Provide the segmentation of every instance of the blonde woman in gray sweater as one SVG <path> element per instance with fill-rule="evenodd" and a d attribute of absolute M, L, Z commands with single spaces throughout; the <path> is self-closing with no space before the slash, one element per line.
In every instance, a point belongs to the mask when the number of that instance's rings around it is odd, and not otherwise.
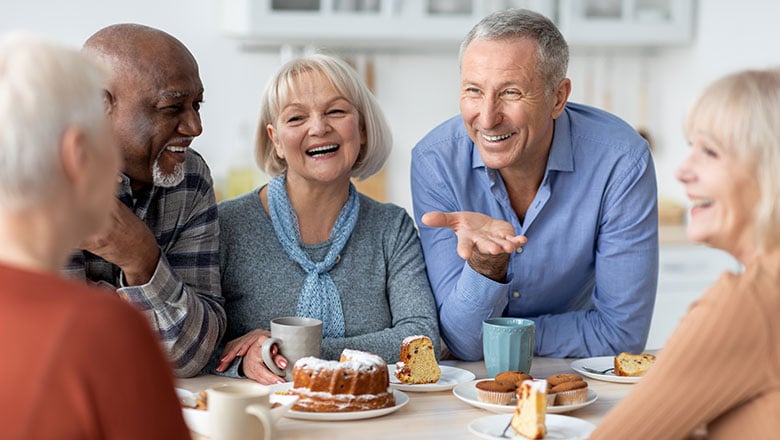
<path fill-rule="evenodd" d="M 320 54 L 289 61 L 271 79 L 264 94 L 258 130 L 257 153 L 259 165 L 273 178 L 266 186 L 220 204 L 222 286 L 229 326 L 215 371 L 219 374 L 246 376 L 264 384 L 284 382 L 263 364 L 260 347 L 269 336 L 269 320 L 282 316 L 308 316 L 323 320 L 322 358 L 337 359 L 344 347 L 376 353 L 390 363 L 397 361 L 402 340 L 409 335 L 427 335 L 439 350 L 439 335 L 436 307 L 428 281 L 419 239 L 411 217 L 399 206 L 380 203 L 356 191 L 351 179 L 363 179 L 379 171 L 387 158 L 392 142 L 389 127 L 373 95 L 352 68 L 336 58 Z M 274 362 L 283 369 L 288 361 L 277 354 Z"/>

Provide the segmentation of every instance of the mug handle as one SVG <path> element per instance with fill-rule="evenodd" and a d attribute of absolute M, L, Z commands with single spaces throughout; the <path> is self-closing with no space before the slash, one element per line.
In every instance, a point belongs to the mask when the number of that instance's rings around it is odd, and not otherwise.
<path fill-rule="evenodd" d="M 265 340 L 261 347 L 261 352 L 263 360 L 267 368 L 275 374 L 284 377 L 286 372 L 278 367 L 273 360 L 270 352 L 272 344 L 277 344 L 282 341 L 277 338 L 272 337 Z"/>
<path fill-rule="evenodd" d="M 245 408 L 246 413 L 253 415 L 259 419 L 264 430 L 263 440 L 271 440 L 272 438 L 273 421 L 270 416 L 268 408 L 261 404 L 251 404 Z"/>

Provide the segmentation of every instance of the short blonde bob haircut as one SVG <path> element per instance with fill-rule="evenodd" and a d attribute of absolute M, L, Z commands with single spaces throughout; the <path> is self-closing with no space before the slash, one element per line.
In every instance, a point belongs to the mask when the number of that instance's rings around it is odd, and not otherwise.
<path fill-rule="evenodd" d="M 706 133 L 714 139 L 727 154 L 742 162 L 754 167 L 754 173 L 757 178 L 760 196 L 754 215 L 758 246 L 763 249 L 780 245 L 780 99 L 780 69 L 765 70 L 746 70 L 731 74 L 716 81 L 707 87 L 694 102 L 688 113 L 685 129 L 687 137 L 694 133 Z"/>
<path fill-rule="evenodd" d="M 351 176 L 359 180 L 367 178 L 376 173 L 381 169 L 388 157 L 392 146 L 392 135 L 385 117 L 376 99 L 355 70 L 342 60 L 325 54 L 314 54 L 292 60 L 283 65 L 267 84 L 262 99 L 256 139 L 256 157 L 259 167 L 274 178 L 287 170 L 287 163 L 276 154 L 273 143 L 267 132 L 267 124 L 275 125 L 279 114 L 288 101 L 290 96 L 296 94 L 297 80 L 303 74 L 322 73 L 343 97 L 356 107 L 359 114 L 361 129 L 366 130 L 366 143 L 362 145 L 357 159 L 352 169 Z"/>

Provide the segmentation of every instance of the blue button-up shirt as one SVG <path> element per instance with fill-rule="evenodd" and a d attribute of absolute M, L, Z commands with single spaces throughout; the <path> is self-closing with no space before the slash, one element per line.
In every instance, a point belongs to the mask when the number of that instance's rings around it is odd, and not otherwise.
<path fill-rule="evenodd" d="M 453 355 L 470 361 L 482 358 L 482 320 L 497 316 L 525 317 L 535 322 L 535 354 L 556 357 L 582 357 L 641 351 L 647 339 L 657 287 L 658 264 L 657 189 L 653 161 L 646 143 L 631 126 L 613 115 L 588 106 L 570 103 L 555 122 L 553 139 L 544 177 L 522 223 L 513 209 L 499 171 L 486 167 L 459 116 L 449 119 L 426 135 L 413 150 L 411 180 L 415 219 L 419 227 L 428 272 L 439 310 L 443 338 Z M 430 211 L 475 211 L 510 222 L 519 234 L 527 235 L 528 243 L 510 257 L 506 283 L 496 282 L 474 271 L 457 253 L 457 237 L 449 228 L 431 228 L 422 224 L 420 217 Z"/>

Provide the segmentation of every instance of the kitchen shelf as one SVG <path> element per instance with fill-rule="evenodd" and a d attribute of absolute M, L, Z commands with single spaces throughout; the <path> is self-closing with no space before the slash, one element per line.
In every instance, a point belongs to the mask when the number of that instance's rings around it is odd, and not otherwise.
<path fill-rule="evenodd" d="M 492 11 L 513 7 L 521 7 L 535 10 L 553 19 L 557 2 L 544 0 L 220 0 L 220 21 L 222 30 L 228 35 L 239 39 L 246 47 L 315 46 L 331 46 L 357 48 L 382 48 L 424 50 L 445 48 L 455 50 L 463 37 L 480 19 Z"/>

